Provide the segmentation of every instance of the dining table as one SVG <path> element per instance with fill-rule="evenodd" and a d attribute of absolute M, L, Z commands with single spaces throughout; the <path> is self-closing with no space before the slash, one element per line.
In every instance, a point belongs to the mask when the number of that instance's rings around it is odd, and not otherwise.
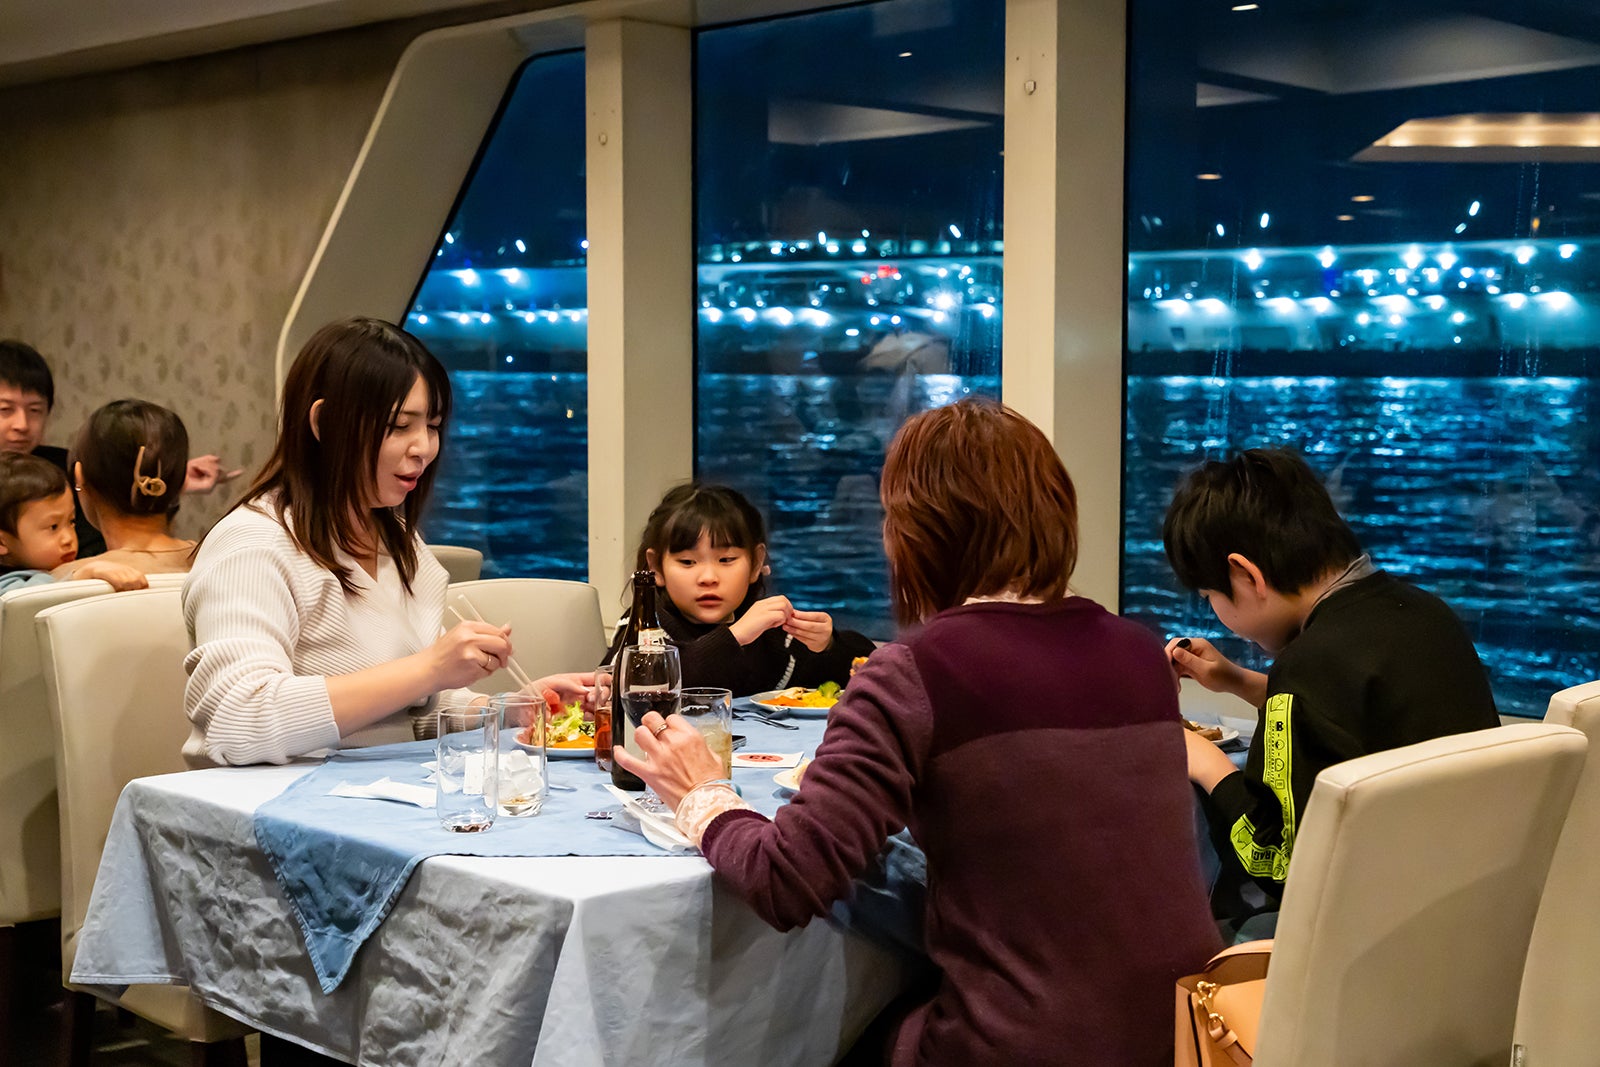
<path fill-rule="evenodd" d="M 431 855 L 415 865 L 386 915 L 356 951 L 345 978 L 329 993 L 318 983 L 297 918 L 256 835 L 256 813 L 320 764 L 205 769 L 134 780 L 119 797 L 84 924 L 76 936 L 72 981 L 87 988 L 182 982 L 209 1006 L 258 1029 L 343 1061 L 377 1067 L 420 1065 L 619 1067 L 626 1065 L 821 1065 L 835 1062 L 876 1014 L 907 988 L 918 964 L 910 953 L 847 922 L 822 918 L 784 934 L 767 925 L 720 883 L 699 854 L 487 856 Z M 562 832 L 588 835 L 583 852 L 603 851 L 622 834 L 633 852 L 639 839 L 603 815 L 618 807 L 593 759 L 551 759 L 548 768 L 552 799 L 525 833 L 557 832 L 559 819 L 589 818 Z M 825 724 L 820 714 L 779 725 L 743 717 L 733 725 L 749 751 L 814 753 Z M 785 796 L 770 767 L 736 768 L 733 779 L 746 796 L 774 806 Z M 348 801 L 352 824 L 397 817 L 401 804 L 372 799 Z"/>

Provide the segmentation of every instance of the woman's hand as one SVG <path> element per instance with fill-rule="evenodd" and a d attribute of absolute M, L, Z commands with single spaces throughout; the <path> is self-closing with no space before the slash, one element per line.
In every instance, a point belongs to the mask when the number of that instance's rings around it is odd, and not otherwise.
<path fill-rule="evenodd" d="M 97 579 L 107 582 L 117 591 L 125 591 L 147 588 L 149 584 L 145 573 L 128 565 L 91 558 L 75 566 L 68 576 L 73 579 Z"/>
<path fill-rule="evenodd" d="M 700 732 L 684 718 L 675 714 L 664 720 L 657 712 L 646 713 L 635 733 L 635 740 L 648 759 L 642 761 L 628 753 L 619 742 L 613 749 L 613 759 L 626 770 L 636 775 L 674 810 L 689 791 L 702 783 L 723 779 L 722 762 L 709 748 Z"/>
<path fill-rule="evenodd" d="M 745 614 L 729 627 L 740 645 L 748 645 L 766 631 L 775 627 L 785 627 L 796 611 L 786 596 L 778 595 L 760 600 L 753 604 Z"/>
<path fill-rule="evenodd" d="M 1266 675 L 1243 668 L 1229 659 L 1204 638 L 1177 638 L 1168 642 L 1165 651 L 1178 678 L 1191 677 L 1209 691 L 1236 695 L 1258 708 L 1266 699 Z"/>
<path fill-rule="evenodd" d="M 784 630 L 798 640 L 813 652 L 820 653 L 824 651 L 831 645 L 833 637 L 833 621 L 827 612 L 794 610 L 783 626 Z"/>
<path fill-rule="evenodd" d="M 427 658 L 432 690 L 467 687 L 500 669 L 511 654 L 510 626 L 498 627 L 483 622 L 463 621 L 434 642 L 423 654 Z"/>

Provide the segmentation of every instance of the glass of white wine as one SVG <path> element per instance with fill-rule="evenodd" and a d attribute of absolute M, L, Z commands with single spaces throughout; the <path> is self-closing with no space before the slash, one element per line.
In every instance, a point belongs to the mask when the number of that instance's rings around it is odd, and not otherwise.
<path fill-rule="evenodd" d="M 721 762 L 724 777 L 731 778 L 732 764 L 731 701 L 732 695 L 730 690 L 723 688 L 696 687 L 682 689 L 679 713 L 699 730 L 712 752 Z"/>

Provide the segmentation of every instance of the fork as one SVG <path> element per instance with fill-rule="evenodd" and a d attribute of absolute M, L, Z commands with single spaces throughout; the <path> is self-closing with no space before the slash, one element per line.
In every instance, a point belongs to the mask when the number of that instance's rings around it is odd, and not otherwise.
<path fill-rule="evenodd" d="M 754 711 L 732 711 L 732 717 L 737 720 L 756 720 L 778 728 L 789 730 L 798 730 L 798 727 L 793 724 L 781 721 Z"/>

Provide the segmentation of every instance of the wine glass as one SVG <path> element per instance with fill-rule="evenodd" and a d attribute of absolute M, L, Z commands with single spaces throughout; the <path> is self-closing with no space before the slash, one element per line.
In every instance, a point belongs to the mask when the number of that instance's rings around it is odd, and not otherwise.
<path fill-rule="evenodd" d="M 678 711 L 681 692 L 681 667 L 678 649 L 671 645 L 655 646 L 629 646 L 622 650 L 616 666 L 612 708 L 623 707 L 627 725 L 619 738 L 613 730 L 612 746 L 622 745 L 630 754 L 642 759 L 644 755 L 634 737 L 634 732 L 647 712 L 655 711 L 664 718 Z M 641 800 L 647 807 L 665 812 L 666 807 L 653 791 L 647 789 Z"/>

